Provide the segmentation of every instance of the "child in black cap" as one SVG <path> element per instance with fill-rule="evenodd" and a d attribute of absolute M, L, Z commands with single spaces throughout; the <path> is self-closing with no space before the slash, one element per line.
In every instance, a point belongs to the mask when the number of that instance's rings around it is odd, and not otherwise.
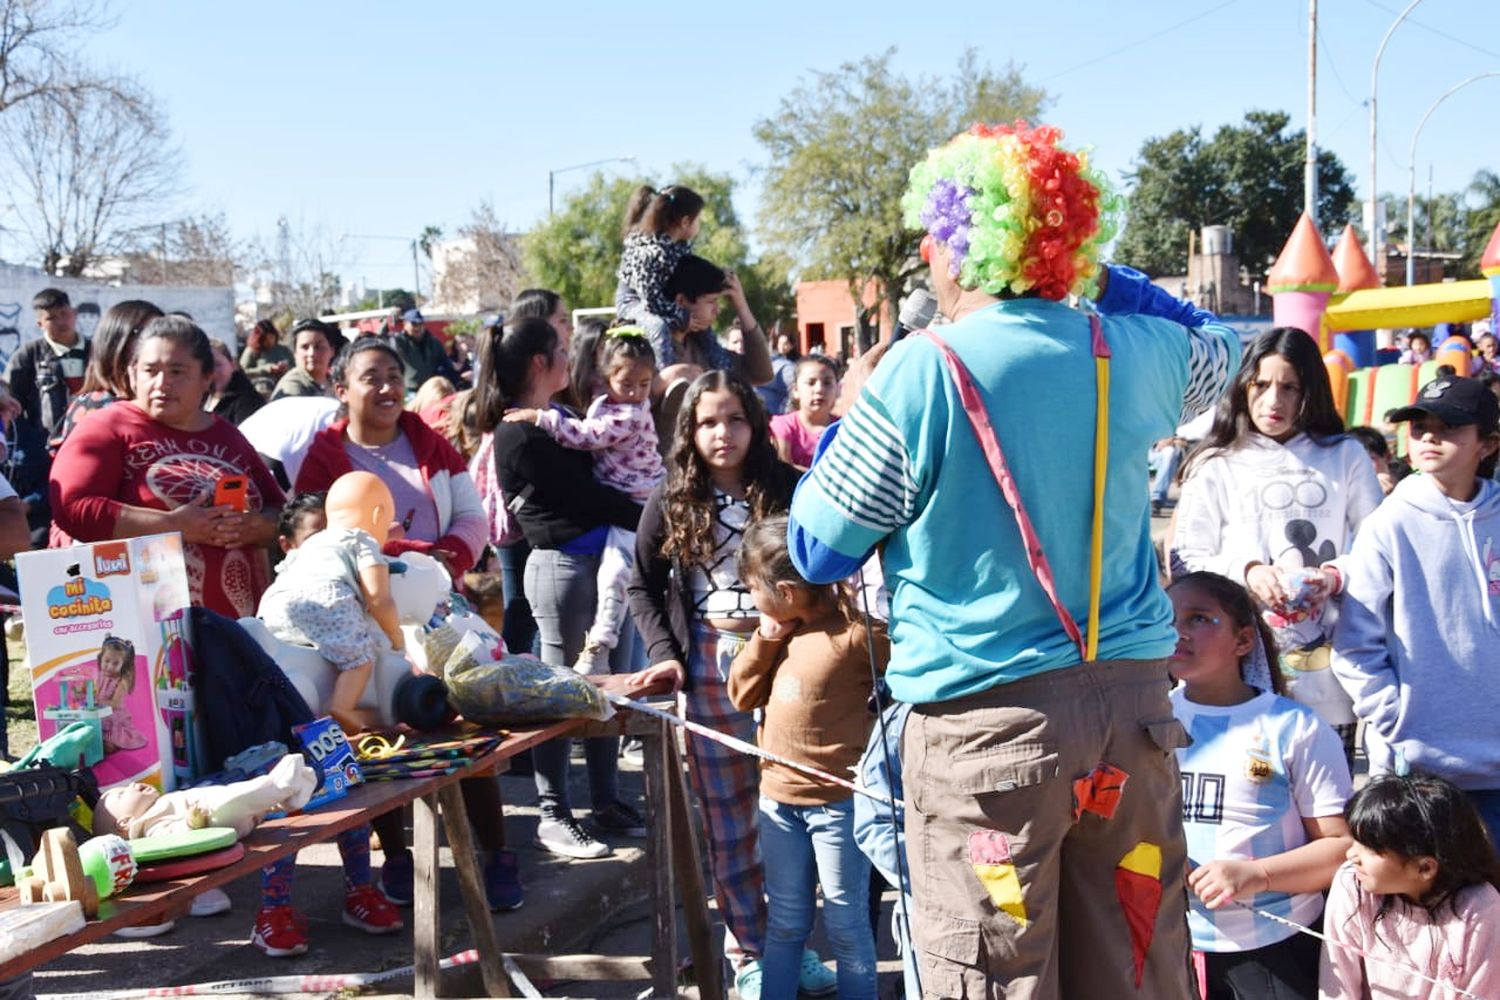
<path fill-rule="evenodd" d="M 1411 405 L 1392 412 L 1390 420 L 1410 423 L 1409 459 L 1419 474 L 1404 479 L 1362 526 L 1342 567 L 1347 576 L 1341 617 L 1334 635 L 1333 671 L 1353 699 L 1356 714 L 1366 722 L 1365 736 L 1372 774 L 1420 769 L 1448 779 L 1465 791 L 1494 835 L 1500 833 L 1500 686 L 1494 679 L 1494 651 L 1500 640 L 1500 487 L 1491 481 L 1500 447 L 1500 402 L 1478 379 L 1440 376 L 1424 387 Z"/>

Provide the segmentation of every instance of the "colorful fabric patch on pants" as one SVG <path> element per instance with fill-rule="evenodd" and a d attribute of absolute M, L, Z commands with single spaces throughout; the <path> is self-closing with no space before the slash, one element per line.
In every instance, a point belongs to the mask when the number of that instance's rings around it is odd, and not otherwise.
<path fill-rule="evenodd" d="M 1111 819 L 1118 807 L 1124 786 L 1129 777 L 1128 772 L 1101 761 L 1086 775 L 1073 782 L 1074 822 L 1078 822 L 1083 813 L 1091 812 L 1106 820 Z"/>
<path fill-rule="evenodd" d="M 1161 882 L 1162 852 L 1158 845 L 1142 841 L 1126 854 L 1117 865 L 1115 879 L 1117 896 L 1124 912 L 1132 944 L 1136 988 L 1141 987 L 1146 957 L 1149 952 L 1163 891 Z"/>
<path fill-rule="evenodd" d="M 970 833 L 968 840 L 970 862 L 979 880 L 986 890 L 992 902 L 1000 911 L 1008 914 L 1024 927 L 1028 922 L 1022 891 L 1012 857 L 1009 842 L 1004 834 L 994 830 L 977 830 Z"/>

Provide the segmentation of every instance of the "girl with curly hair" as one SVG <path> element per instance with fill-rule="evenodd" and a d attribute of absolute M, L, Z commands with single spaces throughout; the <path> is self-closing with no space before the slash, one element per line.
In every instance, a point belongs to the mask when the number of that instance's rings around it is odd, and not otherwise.
<path fill-rule="evenodd" d="M 736 564 L 748 524 L 787 509 L 796 480 L 795 470 L 778 460 L 760 399 L 748 383 L 725 371 L 710 371 L 692 382 L 679 409 L 667 463 L 667 478 L 646 503 L 637 535 L 636 568 L 629 590 L 631 610 L 646 646 L 650 667 L 635 677 L 636 686 L 646 687 L 666 678 L 679 690 L 686 718 L 751 743 L 756 739 L 752 713 L 734 708 L 727 686 L 730 664 L 748 643 L 761 618 Z M 726 926 L 726 952 L 735 968 L 740 995 L 757 990 L 767 914 L 757 846 L 758 768 L 754 759 L 689 733 L 686 741 L 691 787 L 705 818 L 714 891 Z"/>

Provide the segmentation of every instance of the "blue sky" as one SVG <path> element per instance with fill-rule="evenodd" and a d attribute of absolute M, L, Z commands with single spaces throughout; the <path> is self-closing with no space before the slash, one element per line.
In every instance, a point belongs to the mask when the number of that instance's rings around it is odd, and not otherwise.
<path fill-rule="evenodd" d="M 546 214 L 548 170 L 625 154 L 638 159 L 605 170 L 661 174 L 677 161 L 697 161 L 740 180 L 737 208 L 753 221 L 764 155 L 750 131 L 806 73 L 897 46 L 897 66 L 909 75 L 944 74 L 967 45 L 996 67 L 1013 60 L 1055 97 L 1046 117 L 1095 150 L 1096 161 L 1118 179 L 1144 139 L 1197 123 L 1211 131 L 1253 108 L 1285 108 L 1298 128 L 1305 123 L 1307 0 L 1106 0 L 925 6 L 908 2 L 697 4 L 595 2 L 305 2 L 211 3 L 135 0 L 117 7 L 118 24 L 86 46 L 91 59 L 139 76 L 161 99 L 189 163 L 181 211 L 224 211 L 238 235 L 271 238 L 278 215 L 322 231 L 410 237 L 431 223 L 452 231 L 481 199 L 490 199 L 507 226 L 522 230 Z M 1411 133 L 1426 107 L 1453 83 L 1500 66 L 1500 4 L 1490 0 L 1425 0 L 1393 36 L 1381 64 L 1379 187 L 1404 192 Z M 1317 136 L 1353 171 L 1361 195 L 1369 186 L 1367 97 L 1373 54 L 1403 0 L 1321 0 Z M 1476 83 L 1448 99 L 1426 124 L 1417 153 L 1420 191 L 1431 163 L 1436 191 L 1462 189 L 1480 167 L 1499 170 L 1500 77 Z M 386 286 L 411 283 L 410 253 L 396 241 L 347 241 L 340 261 L 345 277 Z M 585 182 L 587 170 L 558 175 L 559 196 Z"/>

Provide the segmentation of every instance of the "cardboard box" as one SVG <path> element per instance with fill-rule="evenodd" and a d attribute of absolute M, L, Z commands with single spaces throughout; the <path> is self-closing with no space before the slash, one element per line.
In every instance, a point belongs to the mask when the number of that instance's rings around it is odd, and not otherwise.
<path fill-rule="evenodd" d="M 143 781 L 168 791 L 191 782 L 197 773 L 201 745 L 193 701 L 193 667 L 188 637 L 189 587 L 180 534 L 174 533 L 19 554 L 17 560 L 28 659 L 40 741 L 78 720 L 95 727 L 93 770 L 101 788 Z"/>

